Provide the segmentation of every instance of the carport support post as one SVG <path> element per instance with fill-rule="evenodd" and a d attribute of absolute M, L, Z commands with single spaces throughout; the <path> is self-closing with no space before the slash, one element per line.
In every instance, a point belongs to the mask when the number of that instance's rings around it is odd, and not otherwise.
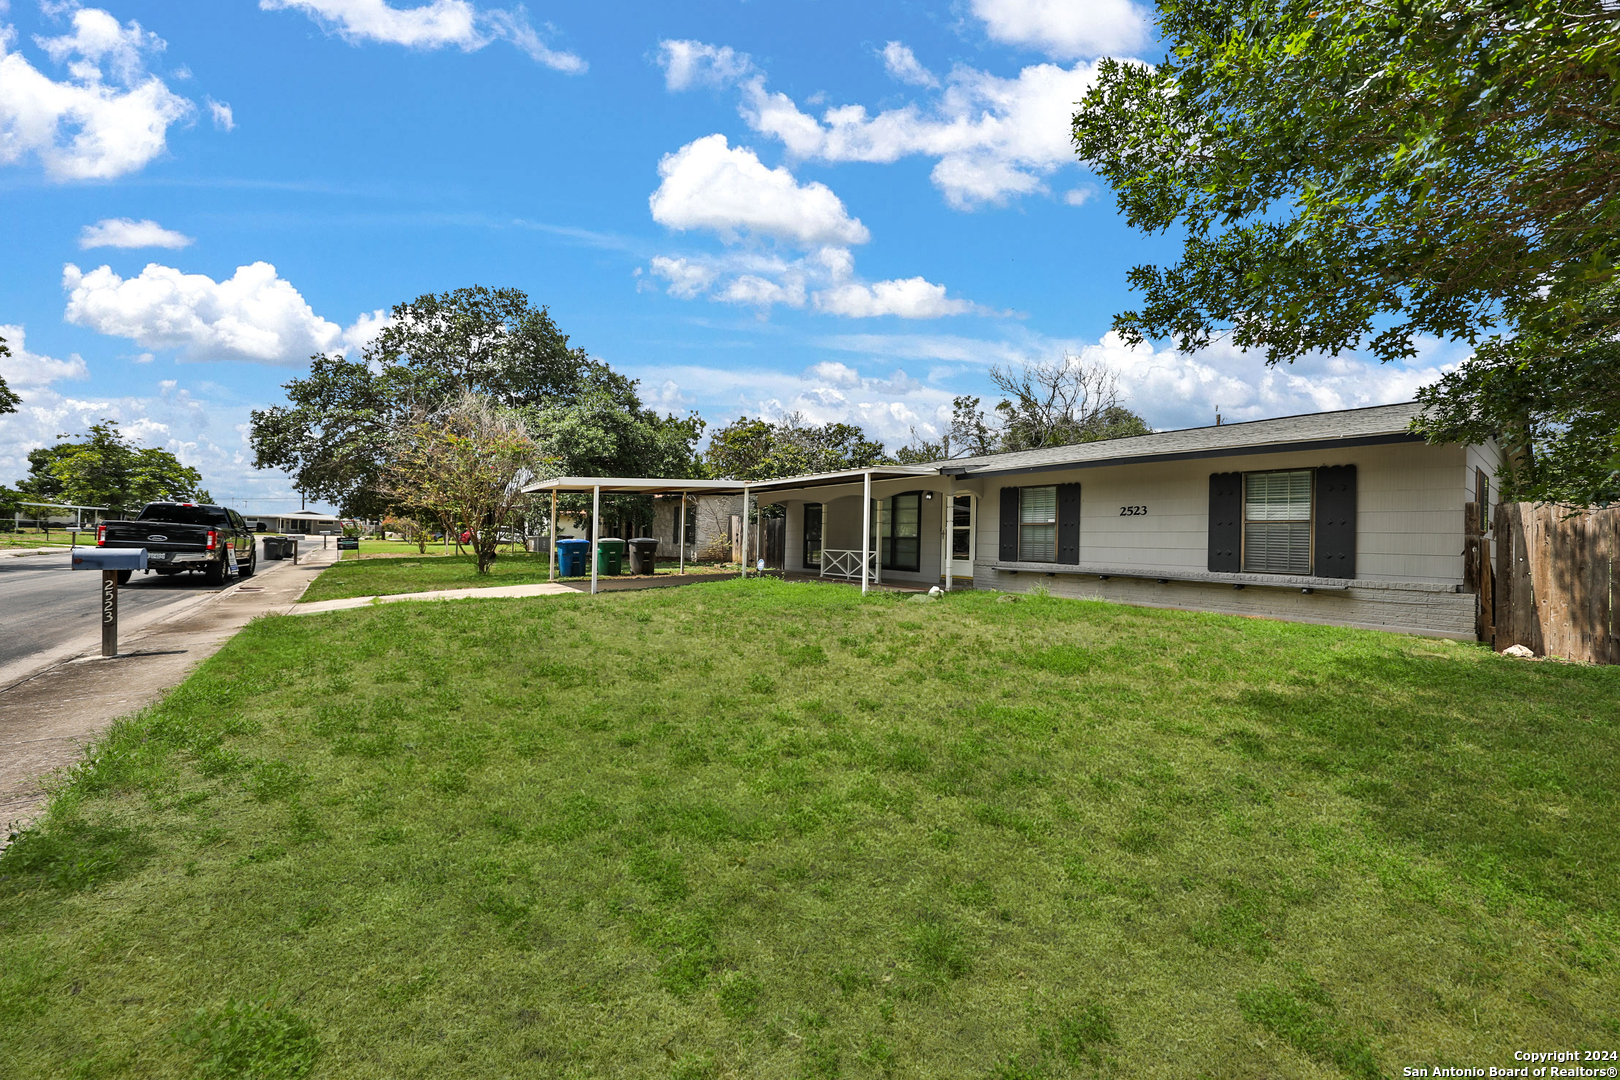
<path fill-rule="evenodd" d="M 750 492 L 746 485 L 743 490 L 742 513 L 742 576 L 746 579 L 750 560 L 749 542 L 750 538 L 749 498 Z"/>
<path fill-rule="evenodd" d="M 954 537 L 954 475 L 946 479 L 945 500 L 942 513 L 942 546 L 941 553 L 944 581 L 944 589 L 947 593 L 952 590 L 953 568 L 953 556 L 952 544 Z"/>
<path fill-rule="evenodd" d="M 103 570 L 101 588 L 102 644 L 101 654 L 104 658 L 117 656 L 118 643 L 117 614 L 118 591 L 119 587 L 117 570 Z"/>
<path fill-rule="evenodd" d="M 680 504 L 676 527 L 676 538 L 679 554 L 679 574 L 684 576 L 684 551 L 685 543 L 684 538 L 685 528 L 684 528 L 687 492 L 682 491 L 680 498 Z"/>
<path fill-rule="evenodd" d="M 556 515 L 557 493 L 554 488 L 551 494 L 550 519 L 548 541 L 549 545 L 548 562 L 548 581 L 555 581 L 557 568 L 556 535 Z"/>
<path fill-rule="evenodd" d="M 872 494 L 871 489 L 872 480 L 870 470 L 864 473 L 863 494 L 863 512 L 861 569 L 862 591 L 863 595 L 867 593 L 869 588 L 869 564 L 871 545 L 871 520 L 872 516 L 871 501 Z"/>
<path fill-rule="evenodd" d="M 600 484 L 593 486 L 593 515 L 591 557 L 591 594 L 597 594 L 598 561 L 600 540 Z"/>

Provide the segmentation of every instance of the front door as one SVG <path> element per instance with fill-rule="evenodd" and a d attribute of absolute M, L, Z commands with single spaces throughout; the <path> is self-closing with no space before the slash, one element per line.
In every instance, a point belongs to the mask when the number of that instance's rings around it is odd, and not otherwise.
<path fill-rule="evenodd" d="M 950 539 L 952 556 L 951 571 L 953 578 L 972 579 L 974 557 L 976 553 L 975 521 L 976 497 L 970 494 L 959 494 L 954 497 L 951 508 L 951 518 Z"/>

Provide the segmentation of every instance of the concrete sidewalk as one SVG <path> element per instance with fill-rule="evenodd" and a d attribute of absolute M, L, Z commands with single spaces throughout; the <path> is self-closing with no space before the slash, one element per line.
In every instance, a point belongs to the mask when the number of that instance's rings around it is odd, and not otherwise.
<path fill-rule="evenodd" d="M 255 576 L 230 588 L 163 611 L 143 627 L 121 627 L 119 656 L 103 660 L 98 650 L 49 666 L 0 690 L 0 825 L 15 827 L 37 813 L 46 798 L 40 780 L 51 770 L 78 762 L 86 745 L 115 719 L 136 712 L 162 697 L 253 618 L 290 609 L 316 574 L 336 560 L 337 551 L 316 549 L 302 555 L 299 566 L 287 561 L 262 563 Z M 8 830 L 0 827 L 0 842 Z"/>
<path fill-rule="evenodd" d="M 17 557 L 58 552 L 66 554 L 72 549 L 66 544 L 60 545 L 26 548 L 0 548 L 0 556 L 12 556 Z"/>
<path fill-rule="evenodd" d="M 589 580 L 572 579 L 565 582 L 553 582 L 514 586 L 483 587 L 358 597 L 297 604 L 286 613 L 294 615 L 306 615 L 371 606 L 384 603 L 506 598 L 590 593 Z M 714 574 L 665 575 L 661 577 L 611 578 L 599 579 L 598 594 L 615 591 L 630 591 L 678 586 L 697 582 L 730 580 L 738 574 Z"/>

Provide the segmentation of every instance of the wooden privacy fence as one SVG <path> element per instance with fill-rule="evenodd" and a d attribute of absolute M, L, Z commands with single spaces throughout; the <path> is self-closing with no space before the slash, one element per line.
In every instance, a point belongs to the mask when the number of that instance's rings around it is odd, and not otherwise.
<path fill-rule="evenodd" d="M 785 518 L 768 518 L 760 517 L 749 527 L 749 546 L 751 550 L 746 560 L 751 568 L 761 556 L 765 559 L 767 569 L 783 570 L 785 561 Z M 742 519 L 740 515 L 731 515 L 732 562 L 744 562 Z"/>
<path fill-rule="evenodd" d="M 1480 594 L 1480 636 L 1498 651 L 1520 644 L 1541 655 L 1605 664 L 1620 664 L 1620 610 L 1620 507 L 1569 514 L 1567 508 L 1526 503 L 1498 504 L 1494 518 L 1494 568 L 1483 558 L 1487 549 L 1478 536 L 1477 513 L 1471 513 L 1465 555 L 1470 582 Z"/>

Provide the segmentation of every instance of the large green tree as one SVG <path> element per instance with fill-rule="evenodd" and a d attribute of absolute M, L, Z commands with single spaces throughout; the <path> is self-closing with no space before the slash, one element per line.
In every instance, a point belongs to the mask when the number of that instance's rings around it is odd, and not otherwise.
<path fill-rule="evenodd" d="M 1168 53 L 1157 66 L 1106 60 L 1073 121 L 1077 153 L 1111 184 L 1132 226 L 1181 235 L 1182 255 L 1173 266 L 1141 265 L 1128 274 L 1143 302 L 1114 321 L 1127 342 L 1164 337 L 1191 351 L 1224 336 L 1277 362 L 1364 348 L 1385 361 L 1414 355 L 1421 336 L 1463 340 L 1481 346 L 1464 371 L 1425 391 L 1423 429 L 1434 439 L 1506 437 L 1514 461 L 1507 490 L 1522 497 L 1615 498 L 1612 470 L 1589 438 L 1566 434 L 1620 429 L 1620 374 L 1613 344 L 1620 320 L 1615 284 L 1620 214 L 1620 9 L 1604 0 L 1272 0 L 1159 0 L 1159 33 Z"/>
<path fill-rule="evenodd" d="M 860 427 L 841 423 L 807 423 L 801 413 L 793 412 L 775 422 L 744 416 L 712 434 L 705 460 L 711 476 L 750 481 L 845 470 L 892 463 L 881 442 L 870 441 Z"/>
<path fill-rule="evenodd" d="M 16 486 L 28 501 L 106 507 L 112 515 L 129 514 L 149 502 L 171 499 L 199 502 L 211 502 L 210 494 L 200 487 L 202 478 L 198 470 L 183 464 L 169 450 L 137 446 L 119 429 L 116 420 L 103 420 L 78 439 L 29 452 L 30 474 Z"/>
<path fill-rule="evenodd" d="M 0 377 L 0 415 L 16 412 L 21 400 L 19 396 L 9 388 L 3 377 Z M 4 338 L 0 338 L 0 357 L 6 357 L 11 355 Z"/>
<path fill-rule="evenodd" d="M 289 404 L 253 412 L 250 436 L 257 467 L 286 469 L 304 494 L 338 504 L 348 513 L 374 517 L 399 504 L 381 481 L 393 433 L 419 416 L 432 414 L 467 392 L 524 414 L 530 436 L 543 448 L 545 466 L 558 474 L 611 470 L 620 475 L 642 475 L 646 469 L 663 469 L 667 475 L 688 475 L 695 466 L 694 447 L 701 421 L 661 417 L 641 404 L 634 383 L 570 344 L 543 307 L 537 309 L 521 290 L 474 287 L 421 297 L 393 307 L 390 322 L 356 360 L 337 355 L 313 357 L 309 375 L 285 384 Z"/>

